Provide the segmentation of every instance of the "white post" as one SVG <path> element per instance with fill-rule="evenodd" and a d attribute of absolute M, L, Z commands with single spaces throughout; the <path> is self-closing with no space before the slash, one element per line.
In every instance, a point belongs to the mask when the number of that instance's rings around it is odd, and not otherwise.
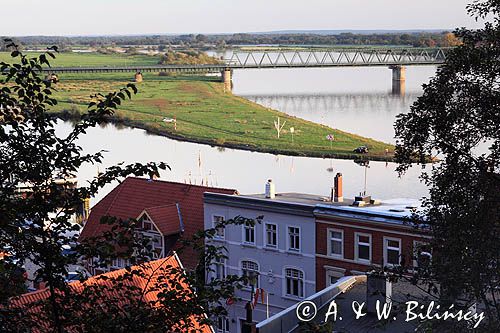
<path fill-rule="evenodd" d="M 269 294 L 270 293 L 266 292 L 266 313 L 268 319 L 269 317 Z"/>

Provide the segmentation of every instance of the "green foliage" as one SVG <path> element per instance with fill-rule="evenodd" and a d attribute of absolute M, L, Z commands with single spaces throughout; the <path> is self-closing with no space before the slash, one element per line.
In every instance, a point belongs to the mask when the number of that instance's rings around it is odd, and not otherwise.
<path fill-rule="evenodd" d="M 218 64 L 222 62 L 213 57 L 209 56 L 204 52 L 197 51 L 193 50 L 188 50 L 186 51 L 169 51 L 162 55 L 159 64 L 166 65 L 185 65 L 208 64 Z"/>
<path fill-rule="evenodd" d="M 206 285 L 199 272 L 188 272 L 167 266 L 162 267 L 164 278 L 141 289 L 128 283 L 138 276 L 149 277 L 140 267 L 112 281 L 114 289 L 98 284 L 91 284 L 79 289 L 69 286 L 65 279 L 70 265 L 80 263 L 81 257 L 96 257 L 95 266 L 106 267 L 114 257 L 125 257 L 138 265 L 152 258 L 150 243 L 135 232 L 136 220 L 104 217 L 101 222 L 110 225 L 108 232 L 75 247 L 80 226 L 71 220 L 83 200 L 93 196 L 107 184 L 120 180 L 129 175 L 143 175 L 156 176 L 169 166 L 163 162 L 111 166 L 84 187 L 74 188 L 56 182 L 57 178 L 72 177 L 84 163 L 101 164 L 105 153 L 84 154 L 77 142 L 91 128 L 109 121 L 119 105 L 137 93 L 137 88 L 130 83 L 113 92 L 93 94 L 87 106 L 70 133 L 62 136 L 54 130 L 58 118 L 50 110 L 58 104 L 53 97 L 56 83 L 41 78 L 39 74 L 43 66 L 49 66 L 49 59 L 54 58 L 58 48 L 53 48 L 37 57 L 29 57 L 19 51 L 11 41 L 6 41 L 12 50 L 11 56 L 18 59 L 12 64 L 0 63 L 1 80 L 0 85 L 0 237 L 1 251 L 8 253 L 0 262 L 0 332 L 32 331 L 139 332 L 173 331 L 186 328 L 193 332 L 193 321 L 209 322 L 205 316 L 223 313 L 221 302 L 232 295 L 242 279 L 234 276 Z M 46 282 L 49 292 L 48 299 L 32 306 L 15 308 L 10 301 L 11 297 L 23 292 L 22 266 L 28 261 L 38 267 L 34 279 Z M 206 252 L 201 241 L 214 232 L 209 230 L 196 237 L 202 267 L 223 249 L 213 248 Z M 159 292 L 157 304 L 151 304 L 142 297 L 146 292 Z M 20 183 L 27 184 L 30 188 L 29 194 L 21 195 L 17 190 Z M 72 254 L 63 254 L 62 246 L 73 246 L 75 250 Z M 204 291 L 193 294 L 194 289 Z"/>
<path fill-rule="evenodd" d="M 192 34 L 182 35 L 124 36 L 73 37 L 41 36 L 18 37 L 19 42 L 25 45 L 35 46 L 44 45 L 70 45 L 92 47 L 99 47 L 113 45 L 124 46 L 133 45 L 137 46 L 144 45 L 179 45 L 187 47 L 210 48 L 214 45 L 219 49 L 241 45 L 328 45 L 356 45 L 415 46 L 447 46 L 446 32 L 435 31 L 425 32 L 396 32 L 354 33 L 338 31 L 329 31 L 314 33 L 309 32 L 299 33 L 275 33 L 263 34 L 241 33 L 217 35 L 196 35 Z"/>
<path fill-rule="evenodd" d="M 399 171 L 404 173 L 416 157 L 422 164 L 426 156 L 437 155 L 441 161 L 433 166 L 430 172 L 423 173 L 423 179 L 431 187 L 430 196 L 425 202 L 424 222 L 431 228 L 433 238 L 431 244 L 434 254 L 431 267 L 418 277 L 432 286 L 438 286 L 441 299 L 451 303 L 461 298 L 468 305 L 477 303 L 480 310 L 484 310 L 489 322 L 487 330 L 498 332 L 500 325 L 500 264 L 500 66 L 500 37 L 499 13 L 500 3 L 496 1 L 476 1 L 468 7 L 470 13 L 479 20 L 491 13 L 493 20 L 485 23 L 484 28 L 477 30 L 459 29 L 455 33 L 464 43 L 450 52 L 444 65 L 440 67 L 435 78 L 424 87 L 424 93 L 412 107 L 410 113 L 398 116 L 395 128 L 398 141 L 396 148 L 396 158 L 400 162 Z"/>

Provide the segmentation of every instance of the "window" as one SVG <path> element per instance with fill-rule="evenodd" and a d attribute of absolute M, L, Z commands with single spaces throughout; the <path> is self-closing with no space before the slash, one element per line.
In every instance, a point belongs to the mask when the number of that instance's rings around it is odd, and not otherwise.
<path fill-rule="evenodd" d="M 127 259 L 120 258 L 116 258 L 112 260 L 111 264 L 111 268 L 114 269 L 119 269 L 124 268 L 129 265 L 130 265 L 130 261 Z"/>
<path fill-rule="evenodd" d="M 384 238 L 384 265 L 392 266 L 401 264 L 400 263 L 401 251 L 401 241 L 400 239 L 392 238 Z"/>
<path fill-rule="evenodd" d="M 225 279 L 226 275 L 225 261 L 223 258 L 219 258 L 215 260 L 214 269 L 215 278 L 219 280 L 221 280 Z"/>
<path fill-rule="evenodd" d="M 336 257 L 343 257 L 343 231 L 341 230 L 337 230 L 329 229 L 328 236 L 329 234 L 328 245 L 328 255 Z"/>
<path fill-rule="evenodd" d="M 242 275 L 248 279 L 246 286 L 248 287 L 252 287 L 257 288 L 259 287 L 259 267 L 257 263 L 252 261 L 242 261 Z"/>
<path fill-rule="evenodd" d="M 371 235 L 367 234 L 358 234 L 357 232 L 356 237 L 356 259 L 360 261 L 364 261 L 369 262 L 371 261 Z"/>
<path fill-rule="evenodd" d="M 342 268 L 338 267 L 328 267 L 326 271 L 326 285 L 327 287 L 332 285 L 336 283 L 340 278 L 344 277 L 345 273 L 346 270 Z"/>
<path fill-rule="evenodd" d="M 142 224 L 142 229 L 146 231 L 148 231 L 153 230 L 153 226 L 151 222 L 152 221 L 146 220 L 148 219 L 143 219 Z"/>
<path fill-rule="evenodd" d="M 229 325 L 229 320 L 228 318 L 223 316 L 224 317 L 218 317 L 217 320 L 217 333 L 228 333 L 230 332 Z"/>
<path fill-rule="evenodd" d="M 300 229 L 297 227 L 290 227 L 289 225 L 288 230 L 288 250 L 291 251 L 300 251 Z"/>
<path fill-rule="evenodd" d="M 150 240 L 149 244 L 151 247 L 152 254 L 153 258 L 161 258 L 162 256 L 163 249 L 162 242 L 162 237 L 158 235 L 155 235 L 151 236 L 145 236 L 150 238 Z"/>
<path fill-rule="evenodd" d="M 304 275 L 302 271 L 296 269 L 290 268 L 285 269 L 286 281 L 286 296 L 290 296 L 294 297 L 303 298 L 304 296 Z"/>
<path fill-rule="evenodd" d="M 216 215 L 212 216 L 213 228 L 215 228 L 216 232 L 214 236 L 215 238 L 224 239 L 225 235 L 225 229 L 224 225 L 221 225 L 225 220 L 224 216 Z"/>
<path fill-rule="evenodd" d="M 265 246 L 271 248 L 277 248 L 277 226 L 276 224 L 272 224 L 266 223 L 265 226 Z"/>
<path fill-rule="evenodd" d="M 255 244 L 255 226 L 249 223 L 245 223 L 244 226 L 244 243 L 251 244 Z"/>
<path fill-rule="evenodd" d="M 339 277 L 338 277 L 333 274 L 328 274 L 327 286 L 330 286 L 336 283 L 339 279 Z"/>

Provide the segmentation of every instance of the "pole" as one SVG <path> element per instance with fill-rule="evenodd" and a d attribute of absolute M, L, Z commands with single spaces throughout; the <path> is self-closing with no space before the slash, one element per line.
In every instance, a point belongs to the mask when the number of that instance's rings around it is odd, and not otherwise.
<path fill-rule="evenodd" d="M 266 292 L 266 318 L 269 318 L 269 294 L 270 293 Z"/>
<path fill-rule="evenodd" d="M 368 166 L 365 165 L 365 177 L 364 181 L 365 179 L 364 184 L 364 195 L 366 195 L 367 185 L 367 172 Z"/>

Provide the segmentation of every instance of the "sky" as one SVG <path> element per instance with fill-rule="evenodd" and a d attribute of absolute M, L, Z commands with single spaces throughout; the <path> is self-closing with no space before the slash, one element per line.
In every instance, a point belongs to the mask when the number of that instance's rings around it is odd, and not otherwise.
<path fill-rule="evenodd" d="M 348 29 L 361 30 L 384 29 L 396 30 L 415 29 L 450 29 L 463 26 L 473 28 L 479 25 L 466 14 L 465 6 L 473 0 L 279 0 L 102 0 L 0 0 L 0 35 L 14 36 L 37 35 L 57 35 L 61 36 L 82 35 L 170 34 L 185 33 L 219 33 L 252 32 L 283 30 L 329 30 Z"/>

